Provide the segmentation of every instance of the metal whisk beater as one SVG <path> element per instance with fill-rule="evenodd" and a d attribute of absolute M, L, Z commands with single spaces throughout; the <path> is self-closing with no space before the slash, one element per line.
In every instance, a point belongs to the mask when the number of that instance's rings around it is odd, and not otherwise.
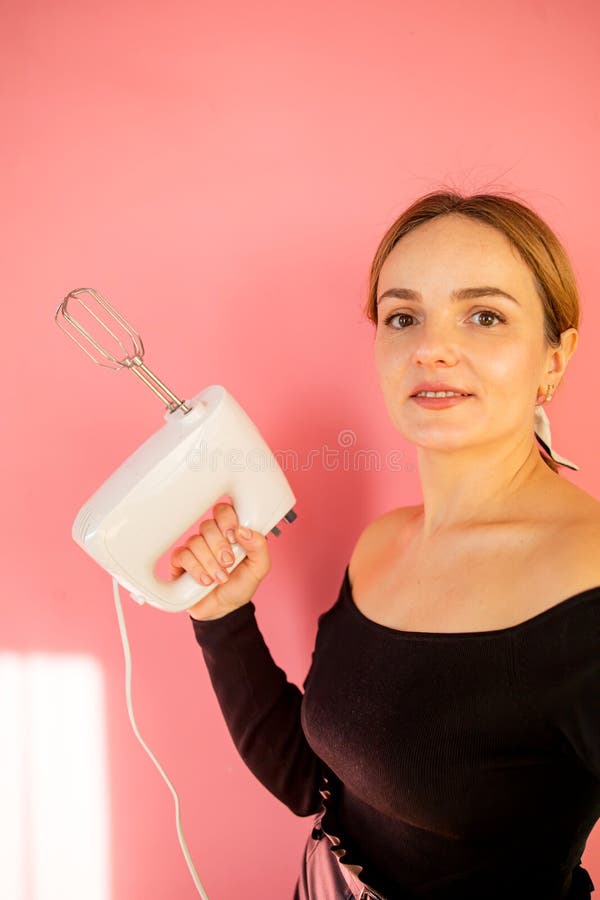
<path fill-rule="evenodd" d="M 174 394 L 143 362 L 144 346 L 140 335 L 130 324 L 98 291 L 88 288 L 72 290 L 59 304 L 55 313 L 55 322 L 92 360 L 96 364 L 113 369 L 128 368 L 165 404 L 170 413 L 180 408 L 186 414 L 192 409 Z M 119 358 L 96 340 L 80 322 L 72 316 L 68 308 L 71 302 L 78 302 L 89 314 L 109 335 L 124 354 L 123 358 Z M 82 299 L 82 295 L 88 295 L 100 308 L 105 310 L 115 323 L 123 329 L 131 343 L 129 352 L 124 342 L 100 316 Z M 104 358 L 99 360 L 62 322 L 67 322 Z"/>

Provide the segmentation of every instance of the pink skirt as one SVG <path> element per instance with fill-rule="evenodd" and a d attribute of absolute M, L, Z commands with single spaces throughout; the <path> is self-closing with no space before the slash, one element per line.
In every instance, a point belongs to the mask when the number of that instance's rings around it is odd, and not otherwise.
<path fill-rule="evenodd" d="M 336 838 L 325 833 L 320 826 L 323 813 L 319 813 L 315 820 L 314 826 L 305 846 L 300 873 L 295 890 L 293 900 L 385 900 L 385 898 L 361 881 L 356 874 L 335 855 Z"/>

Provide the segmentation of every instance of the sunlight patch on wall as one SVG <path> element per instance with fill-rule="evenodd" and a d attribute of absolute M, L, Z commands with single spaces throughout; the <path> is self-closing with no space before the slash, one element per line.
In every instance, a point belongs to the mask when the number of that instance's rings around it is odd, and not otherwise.
<path fill-rule="evenodd" d="M 82 655 L 33 653 L 29 654 L 0 653 L 0 796 L 2 800 L 0 815 L 0 897 L 19 900 L 109 900 L 109 814 L 103 674 L 94 658 Z"/>

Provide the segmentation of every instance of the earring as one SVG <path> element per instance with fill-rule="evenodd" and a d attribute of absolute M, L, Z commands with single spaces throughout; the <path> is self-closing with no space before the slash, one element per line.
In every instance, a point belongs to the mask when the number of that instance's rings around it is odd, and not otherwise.
<path fill-rule="evenodd" d="M 554 385 L 547 385 L 545 397 L 543 393 L 537 395 L 538 405 L 544 402 L 549 402 L 552 398 L 555 387 Z"/>

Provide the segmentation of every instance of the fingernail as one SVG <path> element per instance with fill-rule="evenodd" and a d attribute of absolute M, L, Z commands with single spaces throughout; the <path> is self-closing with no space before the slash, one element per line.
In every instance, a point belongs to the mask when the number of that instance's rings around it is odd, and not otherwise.
<path fill-rule="evenodd" d="M 252 534 L 251 530 L 247 528 L 240 526 L 238 529 L 238 533 L 245 539 L 247 540 L 251 538 Z"/>
<path fill-rule="evenodd" d="M 233 529 L 230 529 L 226 531 L 226 536 L 229 542 L 233 544 L 234 542 L 235 544 L 235 534 Z"/>
<path fill-rule="evenodd" d="M 216 579 L 221 583 L 223 583 L 227 582 L 228 578 L 228 577 L 225 572 L 223 572 L 220 568 L 215 574 Z"/>
<path fill-rule="evenodd" d="M 220 558 L 222 562 L 226 565 L 230 565 L 234 562 L 234 558 L 231 553 L 227 551 L 223 551 Z"/>

